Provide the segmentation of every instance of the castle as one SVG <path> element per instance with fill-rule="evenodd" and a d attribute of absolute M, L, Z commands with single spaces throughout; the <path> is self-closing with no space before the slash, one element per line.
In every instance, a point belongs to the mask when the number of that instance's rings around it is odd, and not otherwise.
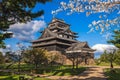
<path fill-rule="evenodd" d="M 94 62 L 94 50 L 89 47 L 87 42 L 81 42 L 76 40 L 77 36 L 78 38 L 77 33 L 74 32 L 70 30 L 70 25 L 66 23 L 65 22 L 65 21 L 55 18 L 54 17 L 50 23 L 49 23 L 47 28 L 40 32 L 42 33 L 40 37 L 36 40 L 32 41 L 32 47 L 35 48 L 42 48 L 47 50 L 53 53 L 50 54 L 54 53 L 52 52 L 57 52 L 62 55 L 63 54 L 79 53 L 80 53 L 83 59 L 84 56 L 83 65 L 84 63 L 86 64 L 90 64 Z M 69 58 L 68 60 L 66 56 L 66 59 L 64 55 L 63 57 L 64 57 L 65 60 L 64 61 L 63 60 L 64 64 L 68 64 L 70 63 Z M 64 59 L 62 58 L 58 61 L 61 61 L 61 59 Z"/>

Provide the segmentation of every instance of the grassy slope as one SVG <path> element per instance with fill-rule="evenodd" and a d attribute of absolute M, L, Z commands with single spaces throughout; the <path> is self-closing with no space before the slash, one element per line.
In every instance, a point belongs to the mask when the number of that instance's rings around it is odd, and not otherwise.
<path fill-rule="evenodd" d="M 77 75 L 81 73 L 87 69 L 84 67 L 80 67 L 77 69 L 75 69 L 73 70 L 71 65 L 65 65 L 63 66 L 54 66 L 50 67 L 52 66 L 48 66 L 44 67 L 46 66 L 41 66 L 37 69 L 37 73 L 40 74 L 52 75 L 57 76 L 66 76 Z M 1 73 L 0 71 L 0 80 L 18 80 L 18 75 L 11 76 L 9 76 L 13 74 L 12 73 L 4 72 Z M 23 64 L 21 66 L 22 71 L 21 69 L 21 73 L 22 72 L 26 71 L 30 73 L 33 68 L 34 70 L 34 66 L 33 65 L 29 65 Z M 16 72 L 17 72 L 18 68 L 17 70 L 17 65 L 14 65 L 12 66 L 8 69 L 13 70 Z M 35 78 L 35 80 L 49 80 L 51 79 L 39 78 Z M 3 69 L 5 69 L 4 67 Z"/>
<path fill-rule="evenodd" d="M 52 72 L 46 73 L 44 73 L 48 75 L 59 76 L 65 76 L 78 75 L 87 69 L 84 67 L 79 67 L 78 69 L 74 69 L 74 70 L 70 68 L 61 69 L 53 70 Z"/>
<path fill-rule="evenodd" d="M 120 80 L 120 68 L 115 68 L 114 71 L 116 72 L 110 71 L 109 67 L 108 69 L 106 69 L 104 70 L 105 74 L 108 78 L 108 80 Z"/>
<path fill-rule="evenodd" d="M 18 80 L 19 76 L 17 75 L 15 76 L 0 76 L 0 80 Z M 43 78 L 36 78 L 33 80 L 49 80 L 51 79 Z"/>

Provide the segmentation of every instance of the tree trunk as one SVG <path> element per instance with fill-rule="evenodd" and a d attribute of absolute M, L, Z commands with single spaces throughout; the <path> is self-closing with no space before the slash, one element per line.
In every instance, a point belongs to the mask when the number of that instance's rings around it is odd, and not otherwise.
<path fill-rule="evenodd" d="M 21 62 L 20 57 L 19 55 L 18 67 L 18 73 L 20 76 L 20 67 L 21 63 L 20 65 Z"/>
<path fill-rule="evenodd" d="M 112 73 L 116 73 L 117 72 L 113 69 L 114 67 L 113 66 L 113 62 L 111 60 L 110 65 L 111 69 L 110 69 Z"/>
<path fill-rule="evenodd" d="M 113 64 L 111 60 L 110 65 L 111 69 L 113 69 Z"/>
<path fill-rule="evenodd" d="M 35 73 L 37 72 L 37 68 L 38 64 L 35 64 L 34 74 Z"/>
<path fill-rule="evenodd" d="M 35 71 L 37 68 L 37 64 L 35 64 Z"/>
<path fill-rule="evenodd" d="M 78 59 L 77 57 L 76 65 L 76 69 L 78 69 Z"/>
<path fill-rule="evenodd" d="M 72 60 L 73 65 L 73 69 L 75 68 L 74 65 L 75 67 L 75 62 L 76 61 Z"/>

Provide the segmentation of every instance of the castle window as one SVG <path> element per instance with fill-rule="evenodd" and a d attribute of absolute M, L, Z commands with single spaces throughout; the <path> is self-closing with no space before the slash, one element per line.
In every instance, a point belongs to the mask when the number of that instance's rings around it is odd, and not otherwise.
<path fill-rule="evenodd" d="M 69 36 L 66 37 L 69 38 Z"/>

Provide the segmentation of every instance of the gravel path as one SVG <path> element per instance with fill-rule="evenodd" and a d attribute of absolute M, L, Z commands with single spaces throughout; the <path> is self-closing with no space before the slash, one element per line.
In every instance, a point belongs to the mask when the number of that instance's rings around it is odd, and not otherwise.
<path fill-rule="evenodd" d="M 106 77 L 104 76 L 103 69 L 107 67 L 89 67 L 89 69 L 85 71 L 81 74 L 80 75 L 79 79 L 77 80 L 81 79 L 79 80 L 106 80 Z"/>
<path fill-rule="evenodd" d="M 106 68 L 106 67 L 89 67 L 87 70 L 82 73 L 83 73 L 77 76 L 45 76 L 44 74 L 43 77 L 45 77 L 53 80 L 107 80 L 106 77 L 104 76 L 103 71 L 104 68 Z M 41 75 L 42 76 L 42 75 Z"/>

